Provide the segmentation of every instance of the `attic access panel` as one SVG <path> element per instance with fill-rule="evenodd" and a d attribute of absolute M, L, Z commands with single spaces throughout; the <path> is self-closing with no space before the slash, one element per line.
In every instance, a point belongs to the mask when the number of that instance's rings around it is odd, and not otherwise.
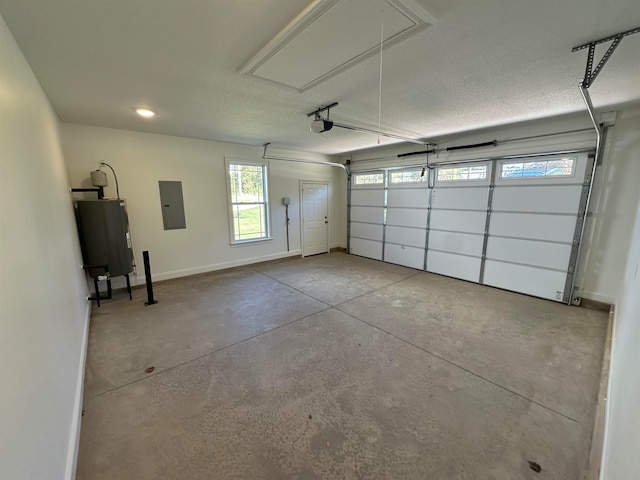
<path fill-rule="evenodd" d="M 381 12 L 383 12 L 385 46 L 399 42 L 433 25 L 433 18 L 411 0 L 316 0 L 283 30 L 240 70 L 240 74 L 246 74 L 295 89 L 301 93 L 378 52 L 381 38 Z"/>

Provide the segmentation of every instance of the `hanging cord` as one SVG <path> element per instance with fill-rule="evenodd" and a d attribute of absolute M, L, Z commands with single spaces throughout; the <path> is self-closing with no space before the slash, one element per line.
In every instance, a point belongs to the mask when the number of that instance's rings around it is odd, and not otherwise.
<path fill-rule="evenodd" d="M 110 168 L 114 176 L 115 181 L 116 185 L 116 191 L 118 200 L 120 199 L 119 190 L 119 188 L 117 176 L 113 168 L 108 164 L 104 162 L 101 162 L 100 164 L 101 168 L 102 166 L 106 166 Z"/>
<path fill-rule="evenodd" d="M 381 10 L 381 30 L 380 53 L 379 78 L 379 93 L 378 104 L 378 132 L 382 131 L 381 130 L 381 120 L 382 98 L 382 85 L 383 63 L 383 55 L 384 33 L 384 10 Z M 380 134 L 378 134 L 377 143 L 380 144 Z"/>

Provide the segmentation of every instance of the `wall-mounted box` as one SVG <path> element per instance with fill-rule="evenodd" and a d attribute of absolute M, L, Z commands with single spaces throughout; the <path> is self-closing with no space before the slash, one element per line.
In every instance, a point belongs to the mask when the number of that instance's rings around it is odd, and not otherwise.
<path fill-rule="evenodd" d="M 165 230 L 182 229 L 186 228 L 182 187 L 182 181 L 159 181 L 160 200 L 164 227 Z"/>

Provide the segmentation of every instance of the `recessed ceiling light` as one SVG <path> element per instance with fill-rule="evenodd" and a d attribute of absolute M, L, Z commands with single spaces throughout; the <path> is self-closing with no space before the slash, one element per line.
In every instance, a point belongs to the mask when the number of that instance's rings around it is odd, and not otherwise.
<path fill-rule="evenodd" d="M 151 118 L 155 116 L 155 112 L 149 109 L 145 108 L 136 108 L 135 111 L 137 114 L 145 118 Z"/>

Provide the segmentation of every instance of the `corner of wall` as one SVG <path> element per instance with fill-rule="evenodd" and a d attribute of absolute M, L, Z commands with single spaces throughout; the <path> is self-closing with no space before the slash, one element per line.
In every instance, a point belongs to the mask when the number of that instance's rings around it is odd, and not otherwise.
<path fill-rule="evenodd" d="M 76 477 L 77 457 L 78 458 L 81 423 L 83 404 L 84 380 L 88 347 L 88 338 L 91 310 L 91 302 L 87 301 L 80 351 L 81 355 L 77 373 L 76 391 L 75 391 L 72 421 L 68 443 L 68 452 L 65 478 L 68 480 L 74 480 Z"/>

